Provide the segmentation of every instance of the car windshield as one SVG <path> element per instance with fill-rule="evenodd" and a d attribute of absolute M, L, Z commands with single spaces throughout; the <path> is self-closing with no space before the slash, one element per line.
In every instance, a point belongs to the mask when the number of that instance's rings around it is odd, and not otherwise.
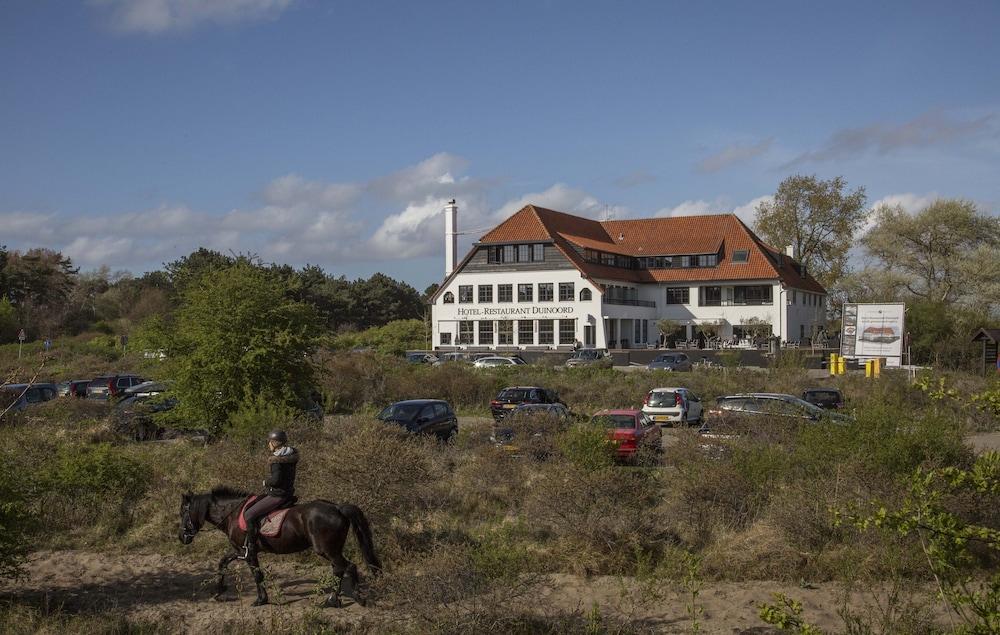
<path fill-rule="evenodd" d="M 652 407 L 673 407 L 676 403 L 676 393 L 669 391 L 655 391 L 649 394 L 648 405 Z"/>
<path fill-rule="evenodd" d="M 617 429 L 626 428 L 631 429 L 636 427 L 635 416 L 624 414 L 601 414 L 593 417 L 591 423 L 602 426 L 609 429 Z"/>
<path fill-rule="evenodd" d="M 506 389 L 500 393 L 497 400 L 504 401 L 518 402 L 528 400 L 532 391 L 529 389 Z"/>
<path fill-rule="evenodd" d="M 424 358 L 424 354 L 409 354 L 406 358 L 410 361 L 422 361 Z"/>
<path fill-rule="evenodd" d="M 673 363 L 676 361 L 676 357 L 672 355 L 660 355 L 653 361 L 664 363 Z"/>
<path fill-rule="evenodd" d="M 597 359 L 599 356 L 598 351 L 594 350 L 580 350 L 574 355 L 578 359 L 590 360 Z"/>
<path fill-rule="evenodd" d="M 816 391 L 809 391 L 807 394 L 809 400 L 824 404 L 835 404 L 840 403 L 841 399 L 839 392 L 835 391 L 828 391 L 818 390 Z"/>
<path fill-rule="evenodd" d="M 412 403 L 397 403 L 391 405 L 386 408 L 377 416 L 379 420 L 410 421 L 413 419 L 424 404 Z"/>

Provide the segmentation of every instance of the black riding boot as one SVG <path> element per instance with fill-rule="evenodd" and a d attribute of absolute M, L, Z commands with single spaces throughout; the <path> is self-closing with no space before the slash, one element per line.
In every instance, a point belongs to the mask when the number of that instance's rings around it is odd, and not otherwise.
<path fill-rule="evenodd" d="M 256 519 L 247 523 L 247 529 L 242 555 L 239 557 L 244 560 L 250 560 L 251 551 L 256 552 L 259 529 L 258 519 L 257 521 Z"/>

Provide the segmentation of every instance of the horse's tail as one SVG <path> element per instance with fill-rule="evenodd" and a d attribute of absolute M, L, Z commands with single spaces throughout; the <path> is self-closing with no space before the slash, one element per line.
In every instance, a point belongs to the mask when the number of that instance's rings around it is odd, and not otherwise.
<path fill-rule="evenodd" d="M 366 517 L 360 508 L 352 504 L 339 504 L 337 509 L 349 519 L 366 565 L 369 570 L 374 576 L 381 572 L 382 565 L 375 552 L 373 538 L 370 526 Z"/>

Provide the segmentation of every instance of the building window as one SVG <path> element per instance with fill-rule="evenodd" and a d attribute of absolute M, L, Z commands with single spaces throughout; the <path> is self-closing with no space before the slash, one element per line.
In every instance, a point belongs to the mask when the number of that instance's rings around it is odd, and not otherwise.
<path fill-rule="evenodd" d="M 797 294 L 796 290 L 792 290 L 791 301 L 792 305 L 796 304 L 797 300 Z"/>
<path fill-rule="evenodd" d="M 497 322 L 498 345 L 513 345 L 513 322 L 509 320 L 502 320 Z"/>
<path fill-rule="evenodd" d="M 541 302 L 551 302 L 554 298 L 554 288 L 553 283 L 538 283 L 538 300 Z"/>
<path fill-rule="evenodd" d="M 649 334 L 648 332 L 649 320 L 642 320 L 642 342 L 647 343 L 649 342 Z"/>
<path fill-rule="evenodd" d="M 474 343 L 474 322 L 468 321 L 459 322 L 459 326 L 458 345 L 470 345 Z"/>
<path fill-rule="evenodd" d="M 529 262 L 531 254 L 531 245 L 524 244 L 526 245 L 518 245 L 518 254 L 517 258 L 518 262 Z"/>
<path fill-rule="evenodd" d="M 486 247 L 487 255 L 487 259 L 488 263 L 496 264 L 502 262 L 502 247 L 496 246 Z"/>
<path fill-rule="evenodd" d="M 459 303 L 473 303 L 473 285 L 460 285 L 458 289 L 459 293 Z"/>
<path fill-rule="evenodd" d="M 570 282 L 571 283 L 559 283 L 559 301 L 573 301 L 575 298 L 575 292 L 574 283 Z"/>
<path fill-rule="evenodd" d="M 666 304 L 680 304 L 685 305 L 689 303 L 690 287 L 668 287 L 666 290 Z"/>
<path fill-rule="evenodd" d="M 493 303 L 493 285 L 478 285 L 478 303 Z"/>
<path fill-rule="evenodd" d="M 539 320 L 538 325 L 539 336 L 538 341 L 539 344 L 554 344 L 554 320 Z"/>
<path fill-rule="evenodd" d="M 732 255 L 732 263 L 744 263 L 748 262 L 749 250 L 735 250 Z"/>
<path fill-rule="evenodd" d="M 494 323 L 490 320 L 479 321 L 479 328 L 478 341 L 479 345 L 487 345 L 492 346 L 494 343 Z"/>
<path fill-rule="evenodd" d="M 580 301 L 592 301 L 592 291 L 588 288 L 583 288 L 580 292 Z"/>
<path fill-rule="evenodd" d="M 544 261 L 544 244 L 534 244 L 532 247 L 532 260 L 539 262 Z"/>
<path fill-rule="evenodd" d="M 712 286 L 708 287 L 701 287 L 700 290 L 700 306 L 721 306 L 722 300 L 721 287 L 717 286 Z"/>
<path fill-rule="evenodd" d="M 443 303 L 448 304 L 454 303 L 454 295 L 453 293 L 449 291 L 444 294 L 443 299 Z"/>
<path fill-rule="evenodd" d="M 570 344 L 570 345 L 574 344 L 576 340 L 575 335 L 575 320 L 559 320 L 559 342 L 561 345 Z"/>
<path fill-rule="evenodd" d="M 769 285 L 753 285 L 751 286 L 738 286 L 734 287 L 734 303 L 738 305 L 767 305 L 772 304 L 772 287 Z"/>
<path fill-rule="evenodd" d="M 440 340 L 440 344 L 443 345 L 450 346 L 452 341 L 452 333 L 448 332 L 442 332 L 439 334 Z"/>
<path fill-rule="evenodd" d="M 505 302 L 513 302 L 513 288 L 511 284 L 502 284 L 497 287 L 498 302 L 504 303 Z"/>
<path fill-rule="evenodd" d="M 697 256 L 697 262 L 699 267 L 706 267 L 715 266 L 717 263 L 717 254 L 709 254 L 707 255 L 701 255 Z"/>
<path fill-rule="evenodd" d="M 533 302 L 533 284 L 518 284 L 518 302 Z"/>
<path fill-rule="evenodd" d="M 633 320 L 634 329 L 633 330 L 634 332 L 633 343 L 643 342 L 642 335 L 641 327 L 642 325 L 640 320 Z"/>
<path fill-rule="evenodd" d="M 518 320 L 518 345 L 530 345 L 534 344 L 534 339 L 533 320 Z"/>
<path fill-rule="evenodd" d="M 516 246 L 512 245 L 507 245 L 502 247 L 502 262 L 509 263 L 516 262 Z"/>

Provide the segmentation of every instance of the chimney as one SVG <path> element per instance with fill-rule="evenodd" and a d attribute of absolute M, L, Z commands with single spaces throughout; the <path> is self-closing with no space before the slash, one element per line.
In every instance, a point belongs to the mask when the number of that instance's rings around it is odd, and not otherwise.
<path fill-rule="evenodd" d="M 458 234 L 457 229 L 457 214 L 458 208 L 453 198 L 444 208 L 445 216 L 445 275 L 446 277 L 452 274 L 456 267 L 457 247 Z"/>
<path fill-rule="evenodd" d="M 796 250 L 794 246 L 793 245 L 789 245 L 785 247 L 785 254 L 789 257 L 795 259 L 796 257 Z"/>

